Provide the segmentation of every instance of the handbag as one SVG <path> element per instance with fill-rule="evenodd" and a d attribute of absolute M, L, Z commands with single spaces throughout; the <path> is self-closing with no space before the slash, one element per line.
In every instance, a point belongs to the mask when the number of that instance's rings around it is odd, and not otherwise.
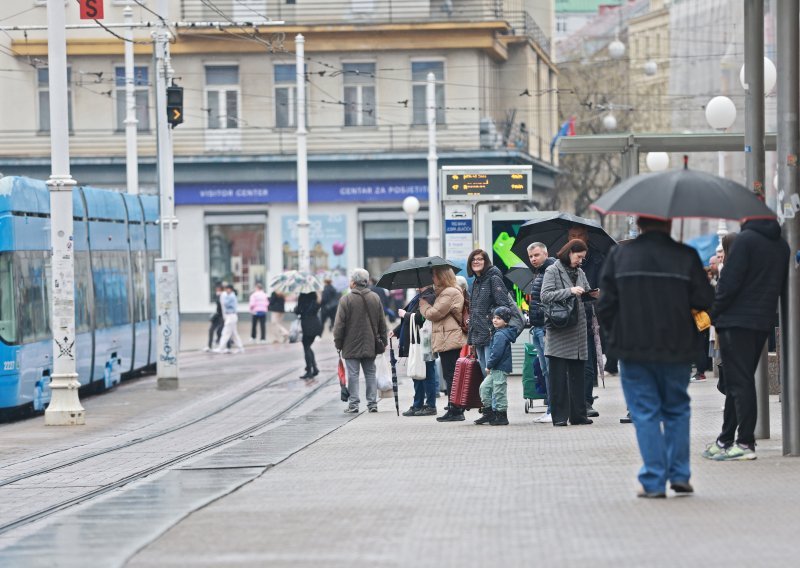
<path fill-rule="evenodd" d="M 432 349 L 432 323 L 427 319 L 423 324 L 421 328 L 419 328 L 419 334 L 423 360 L 427 362 L 434 361 L 436 357 Z"/>
<path fill-rule="evenodd" d="M 544 304 L 543 307 L 545 322 L 554 328 L 561 329 L 576 325 L 578 320 L 578 314 L 574 295 L 570 295 L 569 297 L 561 300 L 557 300 Z M 560 271 L 559 276 L 563 285 L 565 284 Z"/>
<path fill-rule="evenodd" d="M 364 303 L 366 312 L 375 338 L 374 348 L 376 356 L 385 352 L 386 346 L 379 334 L 378 329 L 376 325 L 373 321 L 366 298 L 362 295 L 359 295 L 362 299 Z"/>
<path fill-rule="evenodd" d="M 704 310 L 700 310 L 692 309 L 691 312 L 698 332 L 702 332 L 711 327 L 711 322 L 709 314 Z"/>
<path fill-rule="evenodd" d="M 345 365 L 340 352 L 339 356 L 337 372 L 339 380 L 340 386 L 340 394 L 342 402 L 348 402 L 350 394 L 347 385 L 347 379 Z"/>
<path fill-rule="evenodd" d="M 518 304 L 514 300 L 510 292 L 508 293 L 509 307 L 512 313 L 511 318 L 509 322 L 509 326 L 512 326 L 516 329 L 517 337 L 521 335 L 527 325 L 522 311 Z"/>
<path fill-rule="evenodd" d="M 290 327 L 288 338 L 290 343 L 295 343 L 299 341 L 302 333 L 302 325 L 299 317 L 293 321 Z"/>
<path fill-rule="evenodd" d="M 413 317 L 410 319 L 409 340 L 409 344 L 407 362 L 407 375 L 413 379 L 417 380 L 421 380 L 425 379 L 427 375 L 425 362 L 423 356 L 422 345 L 420 335 L 420 329 Z"/>

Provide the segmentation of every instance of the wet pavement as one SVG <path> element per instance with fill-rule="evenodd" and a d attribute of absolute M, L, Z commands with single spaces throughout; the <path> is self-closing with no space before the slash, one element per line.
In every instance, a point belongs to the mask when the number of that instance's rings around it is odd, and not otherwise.
<path fill-rule="evenodd" d="M 759 442 L 756 462 L 715 463 L 698 457 L 705 443 L 712 441 L 720 428 L 722 399 L 712 380 L 691 385 L 694 496 L 655 502 L 636 499 L 639 459 L 632 426 L 618 423 L 625 410 L 618 378 L 610 376 L 595 406 L 602 413 L 592 426 L 560 428 L 532 423 L 537 414 L 525 414 L 519 378 L 509 380 L 509 427 L 474 426 L 477 412 L 468 412 L 466 422 L 441 424 L 428 417 L 397 417 L 392 399 L 381 401 L 378 414 L 344 415 L 335 374 L 336 357 L 328 337 L 315 345 L 323 372 L 312 386 L 295 378 L 303 371 L 300 345 L 258 345 L 239 355 L 212 355 L 190 350 L 202 345 L 200 326 L 184 335 L 180 390 L 158 392 L 153 378 L 141 378 L 107 394 L 86 399 L 87 427 L 45 429 L 42 417 L 0 427 L 0 566 L 408 566 L 528 566 L 542 562 L 551 566 L 685 566 L 794 565 L 800 520 L 799 460 L 781 457 L 780 404 L 775 397 L 770 403 L 772 439 Z M 410 405 L 411 380 L 400 379 L 401 411 Z M 67 503 L 60 512 L 35 515 L 59 503 Z M 15 527 L 9 524 L 26 516 L 32 519 Z"/>

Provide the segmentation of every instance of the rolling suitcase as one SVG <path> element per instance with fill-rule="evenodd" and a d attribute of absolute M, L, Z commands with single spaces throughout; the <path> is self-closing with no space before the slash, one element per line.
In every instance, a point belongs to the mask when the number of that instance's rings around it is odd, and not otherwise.
<path fill-rule="evenodd" d="M 479 388 L 483 378 L 479 362 L 475 356 L 458 358 L 456 365 L 449 399 L 451 403 L 465 409 L 480 408 L 482 405 L 479 393 Z"/>

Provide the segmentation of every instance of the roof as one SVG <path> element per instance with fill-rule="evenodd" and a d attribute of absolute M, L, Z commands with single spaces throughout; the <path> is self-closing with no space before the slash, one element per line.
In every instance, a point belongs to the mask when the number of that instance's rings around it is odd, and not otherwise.
<path fill-rule="evenodd" d="M 555 10 L 556 14 L 567 13 L 597 13 L 600 6 L 617 6 L 621 4 L 623 0 L 555 0 Z"/>

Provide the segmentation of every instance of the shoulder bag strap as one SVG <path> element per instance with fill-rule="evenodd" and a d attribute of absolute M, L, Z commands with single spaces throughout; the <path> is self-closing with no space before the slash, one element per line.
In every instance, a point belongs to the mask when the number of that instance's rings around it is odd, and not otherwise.
<path fill-rule="evenodd" d="M 363 301 L 365 305 L 365 309 L 367 313 L 368 318 L 370 322 L 371 329 L 372 329 L 376 339 L 378 336 L 378 331 L 372 317 L 370 312 L 368 303 L 364 295 L 359 294 L 359 296 Z"/>

